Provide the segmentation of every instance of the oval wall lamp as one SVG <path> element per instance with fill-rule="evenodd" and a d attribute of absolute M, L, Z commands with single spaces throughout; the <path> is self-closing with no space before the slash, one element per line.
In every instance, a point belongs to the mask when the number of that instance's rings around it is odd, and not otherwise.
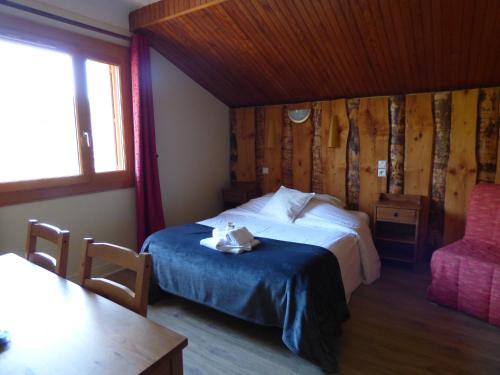
<path fill-rule="evenodd" d="M 308 120 L 309 117 L 311 112 L 311 111 L 310 107 L 309 109 L 289 109 L 288 112 L 288 116 L 290 120 L 291 121 L 298 124 L 303 123 Z"/>

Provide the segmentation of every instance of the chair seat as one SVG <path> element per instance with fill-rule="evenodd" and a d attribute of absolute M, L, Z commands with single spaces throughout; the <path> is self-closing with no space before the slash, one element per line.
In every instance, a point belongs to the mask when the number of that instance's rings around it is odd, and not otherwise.
<path fill-rule="evenodd" d="M 446 306 L 460 310 L 496 325 L 500 325 L 500 248 L 482 241 L 466 240 L 460 240 L 446 246 L 434 252 L 431 262 L 432 278 L 432 283 L 428 291 L 428 298 L 433 301 Z"/>

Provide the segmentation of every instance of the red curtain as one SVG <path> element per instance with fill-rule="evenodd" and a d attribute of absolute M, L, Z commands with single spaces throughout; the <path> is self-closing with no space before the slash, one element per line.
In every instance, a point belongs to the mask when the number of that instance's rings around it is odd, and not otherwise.
<path fill-rule="evenodd" d="M 137 235 L 138 249 L 142 246 L 145 238 L 150 234 L 165 227 L 159 178 L 155 135 L 154 112 L 153 105 L 149 42 L 144 36 L 134 35 L 131 42 L 131 77 L 135 156 L 136 213 L 137 225 Z"/>

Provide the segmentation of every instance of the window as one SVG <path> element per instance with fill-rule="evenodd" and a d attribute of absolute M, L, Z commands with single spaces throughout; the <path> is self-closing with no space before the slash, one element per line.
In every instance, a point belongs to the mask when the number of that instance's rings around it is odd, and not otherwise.
<path fill-rule="evenodd" d="M 35 24 L 10 17 L 0 23 L 0 108 L 0 205 L 60 196 L 132 186 L 132 168 L 130 94 L 127 48 L 109 43 Z"/>

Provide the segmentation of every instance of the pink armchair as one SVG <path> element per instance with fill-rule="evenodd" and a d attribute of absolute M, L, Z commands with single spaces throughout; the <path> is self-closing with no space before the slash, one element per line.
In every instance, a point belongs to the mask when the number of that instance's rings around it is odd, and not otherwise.
<path fill-rule="evenodd" d="M 431 259 L 432 281 L 427 296 L 430 300 L 445 306 L 459 310 L 496 325 L 500 325 L 500 184 L 479 184 L 472 191 L 467 217 L 465 233 L 464 238 L 441 248 L 435 251 Z"/>

